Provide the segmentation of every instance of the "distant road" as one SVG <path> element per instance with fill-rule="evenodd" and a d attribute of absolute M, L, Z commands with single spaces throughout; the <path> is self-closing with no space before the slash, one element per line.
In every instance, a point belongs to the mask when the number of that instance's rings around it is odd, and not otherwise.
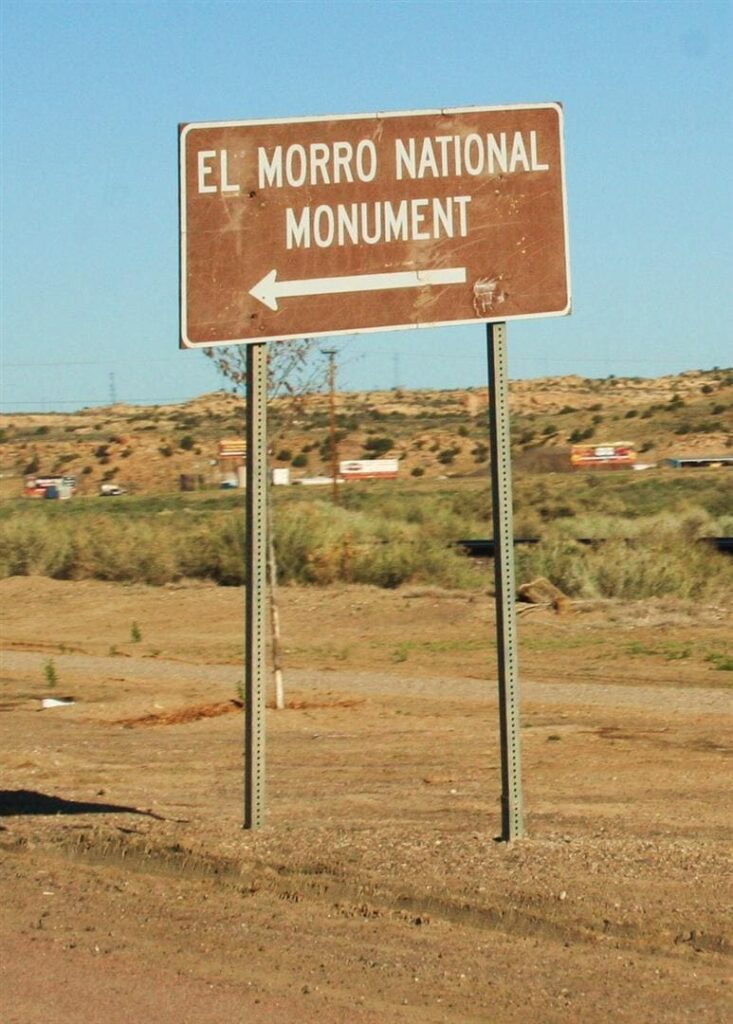
<path fill-rule="evenodd" d="M 577 682 L 552 683 L 521 679 L 522 699 L 548 705 L 589 705 L 691 714 L 733 714 L 733 694 L 722 688 L 679 687 Z M 457 700 L 496 700 L 496 682 L 459 677 L 412 677 L 381 671 L 365 672 L 312 669 L 288 669 L 285 686 L 323 693 L 333 691 L 375 696 L 396 695 Z M 173 681 L 205 685 L 213 701 L 232 697 L 242 676 L 242 667 L 235 664 L 199 664 L 155 658 L 106 657 L 81 654 L 54 655 L 54 662 L 62 680 L 89 679 L 159 680 L 169 685 Z M 41 680 L 48 654 L 32 651 L 3 650 L 0 654 L 0 664 L 6 683 L 9 676 L 16 675 L 19 683 L 27 679 Z M 73 683 L 63 689 L 73 693 Z"/>

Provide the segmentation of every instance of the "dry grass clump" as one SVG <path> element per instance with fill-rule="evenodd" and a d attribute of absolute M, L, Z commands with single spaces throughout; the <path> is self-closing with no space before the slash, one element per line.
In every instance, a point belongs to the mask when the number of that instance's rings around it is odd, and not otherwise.
<path fill-rule="evenodd" d="M 642 543 L 615 539 L 593 546 L 582 545 L 572 540 L 549 540 L 531 548 L 517 551 L 517 575 L 522 580 L 544 575 L 569 596 L 586 599 L 611 598 L 628 600 L 670 596 L 688 599 L 717 599 L 730 592 L 731 567 L 729 558 L 702 544 L 688 542 L 681 534 L 655 537 L 653 542 Z"/>
<path fill-rule="evenodd" d="M 637 481 L 579 481 L 575 493 L 547 478 L 520 486 L 514 535 L 539 538 L 539 544 L 516 546 L 517 584 L 542 575 L 572 598 L 637 600 L 668 597 L 712 601 L 730 592 L 731 559 L 698 540 L 703 536 L 733 535 L 733 520 L 718 499 L 719 491 L 695 485 L 691 495 L 672 495 L 664 480 L 640 489 Z M 344 489 L 342 505 L 297 489 L 276 496 L 275 539 L 280 582 L 317 585 L 345 582 L 392 588 L 409 584 L 472 592 L 491 584 L 491 568 L 464 555 L 456 540 L 492 536 L 487 489 L 441 489 Z M 244 520 L 240 504 L 217 495 L 189 499 L 180 495 L 165 499 L 133 499 L 104 507 L 79 502 L 66 505 L 20 502 L 0 510 L 0 575 L 44 575 L 60 579 L 91 578 L 162 585 L 183 578 L 211 580 L 227 586 L 244 583 Z"/>
<path fill-rule="evenodd" d="M 4 577 L 16 575 L 40 575 L 55 578 L 70 578 L 75 558 L 73 532 L 65 529 L 58 530 L 53 523 L 43 518 L 38 519 L 13 516 L 0 522 L 0 576 Z"/>
<path fill-rule="evenodd" d="M 277 515 L 275 541 L 281 582 L 329 584 L 338 581 L 362 583 L 391 588 L 407 583 L 431 583 L 443 587 L 460 589 L 477 586 L 476 574 L 461 556 L 446 544 L 445 536 L 432 534 L 420 524 L 393 516 L 349 510 L 322 502 L 304 504 L 299 502 L 282 507 Z"/>

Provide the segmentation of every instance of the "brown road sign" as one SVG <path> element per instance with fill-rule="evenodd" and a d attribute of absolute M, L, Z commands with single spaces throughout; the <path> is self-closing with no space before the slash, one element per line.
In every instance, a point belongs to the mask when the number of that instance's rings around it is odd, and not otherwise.
<path fill-rule="evenodd" d="M 185 347 L 568 314 L 570 299 L 561 107 L 556 104 L 499 108 L 476 108 L 289 120 L 187 124 L 180 129 L 181 343 Z"/>

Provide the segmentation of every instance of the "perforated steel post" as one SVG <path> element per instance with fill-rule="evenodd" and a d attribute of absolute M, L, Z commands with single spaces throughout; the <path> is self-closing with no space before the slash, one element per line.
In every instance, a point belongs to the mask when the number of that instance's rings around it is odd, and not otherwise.
<path fill-rule="evenodd" d="M 267 344 L 255 343 L 247 347 L 246 450 L 245 592 L 244 755 L 245 780 L 244 807 L 244 829 L 257 829 L 263 824 L 265 807 L 265 645 L 266 641 L 267 467 L 266 419 L 267 403 Z"/>
<path fill-rule="evenodd" d="M 508 841 L 523 836 L 524 830 L 521 769 L 520 707 L 516 636 L 514 556 L 510 432 L 507 362 L 506 323 L 487 324 L 489 380 L 489 413 L 496 605 L 496 622 L 502 791 L 501 797 L 502 819 L 502 839 Z"/>

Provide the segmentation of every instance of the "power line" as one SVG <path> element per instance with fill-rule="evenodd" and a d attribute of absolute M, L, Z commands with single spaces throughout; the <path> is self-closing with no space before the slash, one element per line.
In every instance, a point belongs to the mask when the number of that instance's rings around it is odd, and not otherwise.
<path fill-rule="evenodd" d="M 607 357 L 603 358 L 579 357 L 575 354 L 563 356 L 554 352 L 548 353 L 544 352 L 522 355 L 511 352 L 512 362 L 531 363 L 552 360 L 566 360 L 572 358 L 574 364 L 599 365 L 618 365 L 621 361 L 625 364 L 650 365 L 658 362 L 660 358 L 631 358 L 624 356 Z M 33 361 L 1 362 L 4 369 L 25 368 L 49 368 L 91 366 L 141 366 L 140 359 L 114 360 L 103 360 L 58 360 L 46 362 Z M 392 356 L 394 373 L 400 374 L 400 355 L 393 350 L 370 345 L 368 351 L 354 355 L 345 362 L 372 356 Z M 479 352 L 456 352 L 454 347 L 450 354 L 450 361 L 474 361 L 483 358 Z M 145 358 L 145 365 L 181 363 L 178 355 L 154 359 Z M 446 353 L 426 353 L 420 350 L 420 361 L 446 361 Z M 676 356 L 680 358 L 689 358 L 690 354 L 689 349 L 677 350 L 665 349 L 664 357 Z M 355 339 L 349 338 L 349 343 Z"/>
<path fill-rule="evenodd" d="M 11 362 L 3 361 L 2 365 L 6 368 L 39 368 L 44 367 L 49 368 L 67 366 L 105 366 L 109 365 L 126 366 L 141 366 L 141 359 L 118 360 L 105 359 L 103 360 L 62 360 L 47 362 L 30 361 L 26 362 Z M 146 366 L 152 363 L 167 363 L 180 362 L 177 356 L 163 358 L 151 359 L 145 357 L 144 361 Z"/>
<path fill-rule="evenodd" d="M 76 406 L 82 408 L 103 408 L 109 405 L 108 399 L 95 399 L 57 400 L 51 396 L 32 402 L 18 402 L 4 401 L 0 402 L 0 406 L 26 407 L 37 408 L 39 404 L 47 405 L 52 404 L 56 406 Z M 167 404 L 174 404 L 184 402 L 194 401 L 202 396 L 201 392 L 194 395 L 178 396 L 152 399 L 148 397 L 133 397 L 125 400 L 124 405 L 133 405 L 137 404 L 153 406 Z"/>

